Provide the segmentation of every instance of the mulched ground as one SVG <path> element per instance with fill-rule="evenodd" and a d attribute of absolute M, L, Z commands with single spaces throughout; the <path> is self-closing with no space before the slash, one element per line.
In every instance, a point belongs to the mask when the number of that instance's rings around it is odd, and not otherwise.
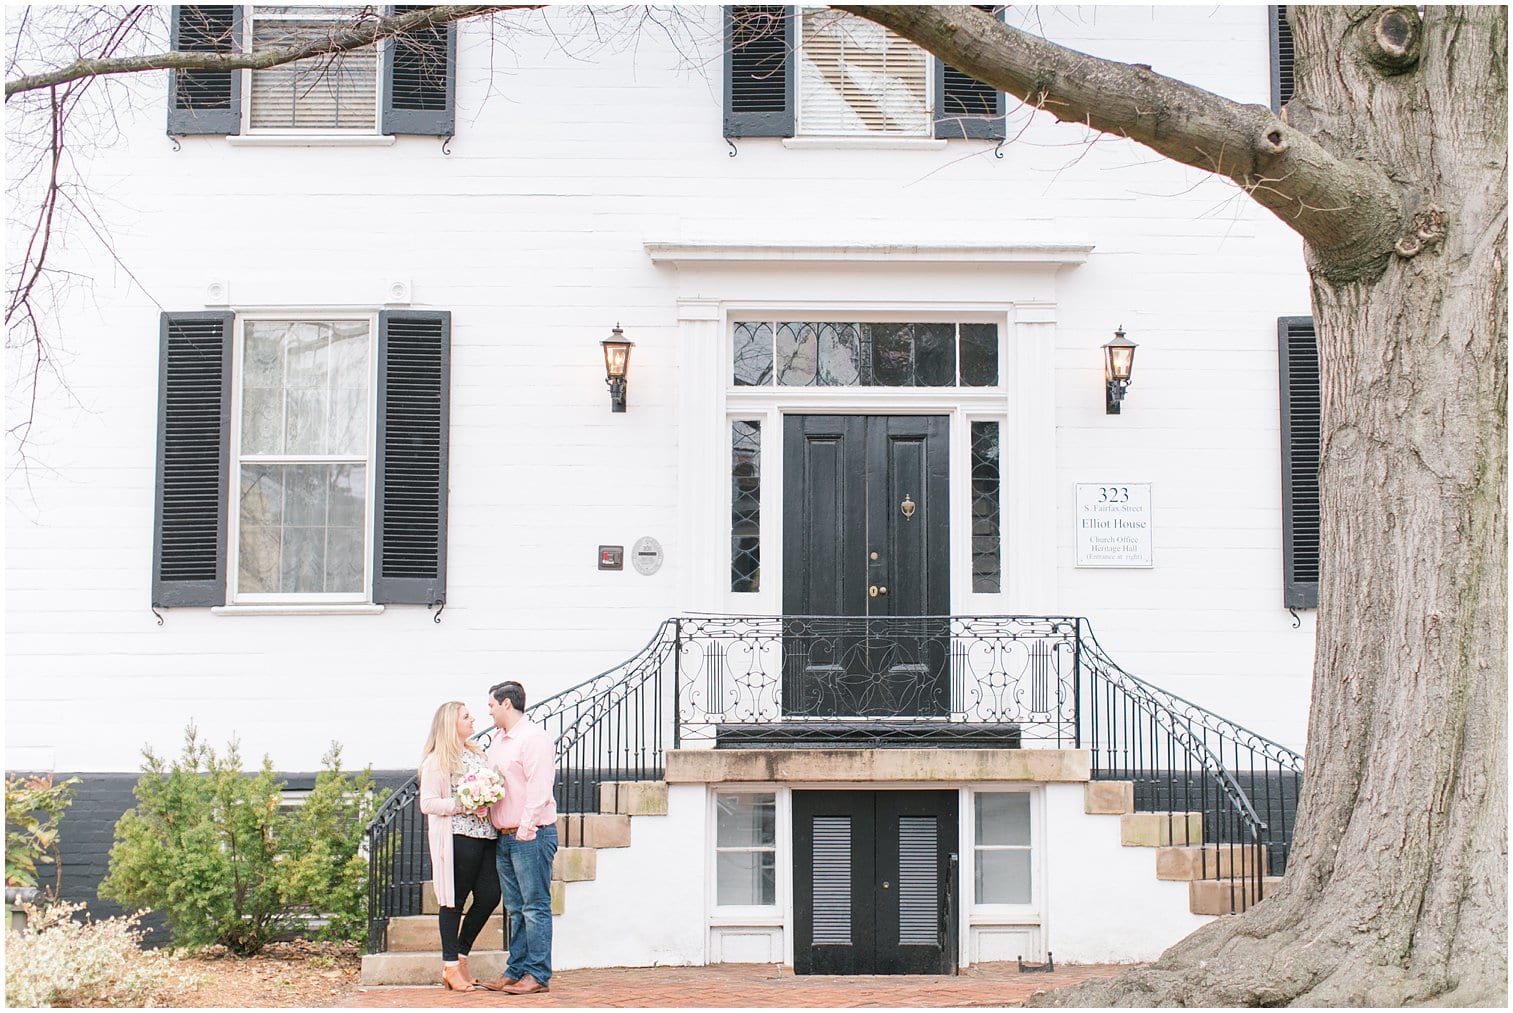
<path fill-rule="evenodd" d="M 360 967 L 360 954 L 356 945 L 296 941 L 271 944 L 254 957 L 234 957 L 217 946 L 184 960 L 187 969 L 203 977 L 203 982 L 183 995 L 166 1000 L 167 1006 L 200 1008 L 227 1007 L 343 1007 L 353 1005 Z"/>

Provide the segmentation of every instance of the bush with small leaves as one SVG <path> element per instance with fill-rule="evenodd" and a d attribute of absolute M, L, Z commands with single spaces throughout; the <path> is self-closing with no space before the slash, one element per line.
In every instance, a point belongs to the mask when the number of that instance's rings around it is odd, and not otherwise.
<path fill-rule="evenodd" d="M 108 875 L 99 890 L 101 897 L 164 912 L 174 944 L 193 947 L 220 944 L 235 954 L 254 954 L 278 935 L 304 933 L 314 921 L 325 920 L 318 933 L 323 938 L 356 939 L 364 927 L 367 865 L 361 854 L 364 827 L 380 802 L 367 771 L 356 777 L 341 771 L 339 746 L 328 752 L 314 788 L 302 805 L 282 808 L 282 788 L 267 756 L 256 774 L 246 774 L 234 739 L 223 756 L 201 741 L 191 724 L 181 756 L 169 765 L 147 748 L 143 776 L 134 788 L 138 804 L 117 822 Z"/>
<path fill-rule="evenodd" d="M 5 809 L 6 831 L 5 854 L 5 886 L 41 888 L 39 865 L 53 864 L 61 874 L 61 866 L 57 864 L 59 823 L 73 799 L 74 786 L 80 782 L 76 776 L 56 783 L 52 775 L 22 775 L 6 775 L 5 784 Z M 54 896 L 58 885 L 56 877 L 46 891 Z"/>
<path fill-rule="evenodd" d="M 170 1005 L 174 998 L 202 980 L 166 951 L 142 951 L 137 915 L 94 921 L 75 919 L 83 904 L 54 904 L 41 909 L 28 906 L 26 927 L 7 933 L 5 948 L 5 995 L 7 1007 L 82 1006 L 127 1006 Z"/>

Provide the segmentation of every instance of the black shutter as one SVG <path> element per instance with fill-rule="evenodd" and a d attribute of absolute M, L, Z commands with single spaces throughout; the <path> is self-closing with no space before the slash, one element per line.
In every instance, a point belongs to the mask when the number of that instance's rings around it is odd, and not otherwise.
<path fill-rule="evenodd" d="M 451 136 L 454 130 L 457 29 L 454 22 L 386 40 L 382 133 L 388 135 L 401 134 Z M 393 8 L 394 13 L 417 10 L 424 7 L 402 6 Z"/>
<path fill-rule="evenodd" d="M 445 602 L 445 580 L 449 409 L 450 313 L 433 311 L 387 311 L 380 313 L 373 602 L 403 604 L 439 604 Z"/>
<path fill-rule="evenodd" d="M 171 70 L 167 133 L 171 135 L 209 134 L 234 135 L 240 131 L 241 91 L 242 73 L 187 70 Z M 234 53 L 240 50 L 239 40 L 242 29 L 242 6 L 179 6 L 171 7 L 170 46 L 171 50 L 193 53 Z"/>
<path fill-rule="evenodd" d="M 1287 6 L 1269 6 L 1271 77 L 1271 109 L 1276 113 L 1292 98 L 1294 89 L 1294 51 L 1292 31 L 1287 19 Z"/>
<path fill-rule="evenodd" d="M 232 313 L 162 313 L 159 372 L 159 429 L 151 604 L 163 607 L 224 605 L 226 597 L 226 551 L 232 325 Z"/>
<path fill-rule="evenodd" d="M 725 102 L 724 119 L 724 136 L 737 138 L 762 136 L 791 137 L 794 132 L 795 35 L 797 16 L 794 8 L 778 6 L 726 6 L 725 10 L 724 53 Z"/>
<path fill-rule="evenodd" d="M 1278 320 L 1280 368 L 1282 488 L 1283 496 L 1284 606 L 1298 608 L 1317 608 L 1320 563 L 1319 544 L 1320 527 L 1319 464 L 1321 441 L 1321 391 L 1317 344 L 1312 317 L 1283 317 Z"/>
<path fill-rule="evenodd" d="M 937 106 L 933 134 L 938 139 L 967 138 L 1003 140 L 1006 136 L 1004 94 L 937 59 L 935 63 Z M 973 5 L 1003 21 L 1005 8 L 992 5 Z"/>

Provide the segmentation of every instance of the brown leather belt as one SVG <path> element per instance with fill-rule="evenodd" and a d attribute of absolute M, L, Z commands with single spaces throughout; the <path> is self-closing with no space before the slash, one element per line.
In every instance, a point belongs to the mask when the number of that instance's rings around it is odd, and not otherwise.
<path fill-rule="evenodd" d="M 500 836 L 507 836 L 516 834 L 518 832 L 519 826 L 503 828 L 499 830 Z"/>

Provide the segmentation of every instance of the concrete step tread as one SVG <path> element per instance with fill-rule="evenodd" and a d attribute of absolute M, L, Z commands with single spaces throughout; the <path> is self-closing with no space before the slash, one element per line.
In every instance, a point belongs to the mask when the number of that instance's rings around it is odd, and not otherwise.
<path fill-rule="evenodd" d="M 424 952 L 391 952 L 363 955 L 359 982 L 363 985 L 436 985 L 441 983 L 442 953 L 438 949 Z M 502 976 L 507 966 L 508 956 L 505 951 L 476 951 L 469 956 L 469 973 L 476 978 L 486 980 Z"/>

